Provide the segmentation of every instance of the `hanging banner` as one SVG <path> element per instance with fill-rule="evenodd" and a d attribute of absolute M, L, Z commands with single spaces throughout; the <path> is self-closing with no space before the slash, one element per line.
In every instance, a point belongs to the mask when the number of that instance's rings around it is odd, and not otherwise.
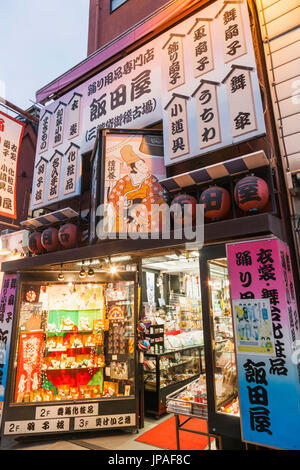
<path fill-rule="evenodd" d="M 230 280 L 237 360 L 241 413 L 242 437 L 244 441 L 271 447 L 292 450 L 300 450 L 299 375 L 299 361 L 300 329 L 289 250 L 285 244 L 277 238 L 227 244 L 227 254 Z"/>
<path fill-rule="evenodd" d="M 43 330 L 38 332 L 20 333 L 20 338 L 18 356 L 18 364 L 15 395 L 15 402 L 19 403 L 23 401 L 34 401 L 30 399 L 30 394 L 41 387 L 41 370 L 43 353 L 42 352 L 44 338 L 44 334 Z M 26 396 L 27 394 L 28 400 L 27 400 Z"/>
<path fill-rule="evenodd" d="M 2 408 L 5 396 L 5 390 L 7 378 L 8 364 L 11 336 L 12 326 L 14 313 L 17 279 L 17 275 L 9 275 L 5 274 L 3 278 L 0 302 L 0 416 L 2 413 Z"/>
<path fill-rule="evenodd" d="M 25 126 L 25 124 L 11 117 L 0 111 L 0 215 L 3 216 L 15 219 L 17 218 L 16 207 L 16 195 L 17 173 L 17 168 L 19 152 Z"/>

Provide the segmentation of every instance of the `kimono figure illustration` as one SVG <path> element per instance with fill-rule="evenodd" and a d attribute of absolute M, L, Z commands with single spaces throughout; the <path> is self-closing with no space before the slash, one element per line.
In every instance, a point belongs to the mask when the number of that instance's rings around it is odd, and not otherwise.
<path fill-rule="evenodd" d="M 129 173 L 117 181 L 115 185 L 108 196 L 107 205 L 107 214 L 110 225 L 110 231 L 115 232 L 148 232 L 151 228 L 151 206 L 154 204 L 160 205 L 164 202 L 163 195 L 163 189 L 155 176 L 151 175 L 148 167 L 145 161 L 138 155 L 134 151 L 131 145 L 126 145 L 119 151 L 123 160 L 129 168 Z M 159 227 L 153 227 L 155 230 Z"/>

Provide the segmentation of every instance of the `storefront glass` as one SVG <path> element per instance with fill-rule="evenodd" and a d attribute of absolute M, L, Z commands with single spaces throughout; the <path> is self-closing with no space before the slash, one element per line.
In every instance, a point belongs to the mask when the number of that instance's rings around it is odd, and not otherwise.
<path fill-rule="evenodd" d="M 209 274 L 209 283 L 210 312 L 213 328 L 213 336 L 212 341 L 213 349 L 215 397 L 216 411 L 222 413 L 239 414 L 239 409 L 236 365 L 234 343 L 232 315 L 231 309 L 230 288 L 227 263 L 227 259 L 216 259 L 208 262 Z"/>
<path fill-rule="evenodd" d="M 61 400 L 92 399 L 135 396 L 135 363 L 134 359 L 135 341 L 135 290 L 133 281 L 119 281 L 112 283 L 38 283 L 21 285 L 17 352 L 15 364 L 15 389 L 13 401 L 17 403 Z"/>

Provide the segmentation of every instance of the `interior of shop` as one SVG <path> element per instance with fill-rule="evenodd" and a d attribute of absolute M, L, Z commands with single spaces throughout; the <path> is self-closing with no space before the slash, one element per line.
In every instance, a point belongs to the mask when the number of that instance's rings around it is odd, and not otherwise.
<path fill-rule="evenodd" d="M 169 251 L 165 253 L 141 258 L 142 262 L 135 264 L 130 259 L 88 260 L 54 268 L 56 279 L 51 281 L 22 282 L 19 297 L 18 329 L 14 376 L 14 390 L 13 403 L 32 403 L 49 401 L 118 398 L 135 396 L 137 369 L 135 348 L 144 354 L 143 374 L 145 398 L 145 412 L 159 416 L 167 412 L 182 412 L 205 417 L 207 402 L 201 292 L 201 283 L 206 282 L 209 291 L 214 367 L 216 412 L 239 415 L 239 411 L 229 283 L 226 259 L 211 260 L 208 267 L 209 281 L 201 278 L 198 251 Z M 125 275 L 136 273 L 140 266 L 141 272 L 142 290 Z M 103 281 L 103 274 L 110 274 L 110 280 Z"/>

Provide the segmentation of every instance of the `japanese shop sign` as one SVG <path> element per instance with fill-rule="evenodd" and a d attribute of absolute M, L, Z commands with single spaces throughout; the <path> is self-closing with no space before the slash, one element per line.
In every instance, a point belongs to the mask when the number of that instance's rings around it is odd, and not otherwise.
<path fill-rule="evenodd" d="M 4 435 L 23 434 L 28 434 L 56 432 L 60 432 L 69 431 L 70 425 L 70 419 L 49 419 L 45 420 L 35 420 L 13 421 L 9 421 L 5 422 L 4 431 Z"/>
<path fill-rule="evenodd" d="M 9 275 L 5 274 L 3 278 L 0 302 L 0 403 L 4 401 L 7 376 L 8 365 L 10 345 L 12 326 L 14 311 L 16 291 L 17 277 L 16 275 Z"/>
<path fill-rule="evenodd" d="M 136 422 L 136 417 L 135 413 L 128 413 L 126 414 L 110 415 L 106 415 L 87 418 L 75 418 L 74 423 L 74 430 L 97 429 L 104 429 L 117 428 L 131 426 L 135 426 Z"/>
<path fill-rule="evenodd" d="M 163 155 L 163 139 L 160 131 L 124 131 L 103 131 L 100 146 L 103 150 L 103 156 L 96 155 L 93 164 L 93 172 L 100 174 L 101 160 L 104 170 L 101 183 L 96 175 L 93 179 L 91 189 L 96 207 L 103 206 L 103 213 L 99 214 L 94 207 L 91 211 L 90 222 L 90 232 L 92 237 L 101 237 L 106 238 L 108 233 L 110 237 L 125 233 L 142 232 L 146 233 L 159 228 L 155 225 L 157 221 L 152 216 L 152 205 L 159 205 L 164 203 L 164 191 L 159 181 L 165 178 L 166 172 Z"/>
<path fill-rule="evenodd" d="M 289 250 L 285 244 L 276 238 L 229 244 L 227 246 L 227 254 L 231 287 L 231 291 L 236 347 L 243 441 L 290 450 L 300 449 L 299 379 L 298 371 L 300 335 L 299 322 Z"/>
<path fill-rule="evenodd" d="M 88 80 L 47 106 L 40 121 L 36 161 L 36 168 L 42 154 L 48 163 L 46 169 L 45 186 L 42 199 L 41 192 L 37 186 L 38 176 L 35 168 L 31 209 L 35 209 L 79 194 L 81 179 L 81 155 L 94 149 L 98 128 L 142 129 L 162 120 L 164 135 L 164 161 L 166 166 L 201 155 L 229 146 L 265 133 L 265 126 L 248 12 L 246 0 L 238 0 L 213 3 L 178 24 Z M 61 178 L 57 190 L 50 200 L 51 165 L 50 160 L 56 150 L 65 156 L 71 142 L 79 148 L 76 170 L 72 183 L 74 191 L 69 193 L 65 188 L 65 179 Z M 168 105 L 176 95 L 185 97 L 186 101 L 181 103 L 182 115 L 176 120 Z M 62 157 L 61 172 L 66 173 L 66 158 Z"/>
<path fill-rule="evenodd" d="M 17 217 L 16 210 L 16 194 L 17 172 L 17 165 L 19 152 L 25 125 L 19 121 L 11 117 L 0 111 L 0 215 L 14 219 Z"/>

